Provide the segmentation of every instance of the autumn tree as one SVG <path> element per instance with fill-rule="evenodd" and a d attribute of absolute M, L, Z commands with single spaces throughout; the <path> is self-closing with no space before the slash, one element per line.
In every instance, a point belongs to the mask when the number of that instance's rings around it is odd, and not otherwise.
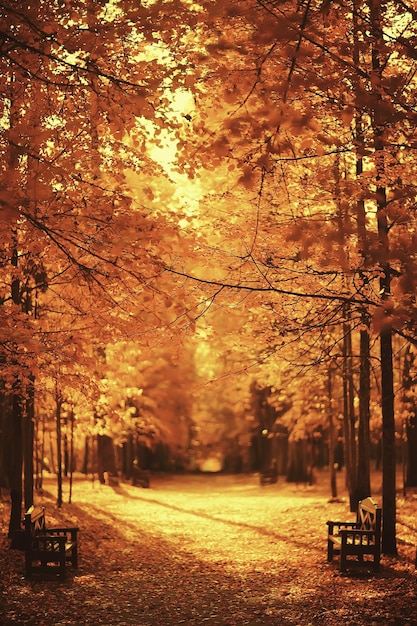
<path fill-rule="evenodd" d="M 413 99 L 415 12 L 404 2 L 281 2 L 262 0 L 255 2 L 204 5 L 207 12 L 203 27 L 207 68 L 203 78 L 213 113 L 209 118 L 196 112 L 189 144 L 184 144 L 184 152 L 203 135 L 205 141 L 195 153 L 194 169 L 215 170 L 217 181 L 225 180 L 220 204 L 212 205 L 213 194 L 207 193 L 205 206 L 212 208 L 215 220 L 220 214 L 223 200 L 229 215 L 220 227 L 225 234 L 221 243 L 207 231 L 198 269 L 178 267 L 169 270 L 191 276 L 216 297 L 226 289 L 248 294 L 244 301 L 272 302 L 270 314 L 285 321 L 276 332 L 307 320 L 291 314 L 291 304 L 303 298 L 310 319 L 321 319 L 321 328 L 348 320 L 351 330 L 357 328 L 361 335 L 360 460 L 366 462 L 369 412 L 369 334 L 380 337 L 380 370 L 384 457 L 384 552 L 395 553 L 395 429 L 392 363 L 392 333 L 399 333 L 413 342 L 416 317 L 413 290 L 415 275 L 414 216 L 415 188 L 411 176 L 414 162 L 415 108 Z M 234 227 L 234 219 L 238 212 L 245 223 L 245 233 Z M 334 154 L 341 156 L 342 172 L 334 176 Z M 343 209 L 343 230 L 339 229 L 341 202 Z M 235 193 L 237 182 L 247 191 Z"/>
<path fill-rule="evenodd" d="M 33 395 L 31 389 L 44 366 L 51 363 L 51 375 L 67 341 L 74 348 L 73 359 L 82 359 L 92 342 L 104 345 L 117 334 L 130 335 L 133 323 L 153 328 L 166 323 L 165 306 L 158 310 L 157 300 L 176 302 L 173 285 L 155 281 L 162 268 L 161 257 L 173 254 L 178 242 L 178 230 L 157 209 L 162 200 L 151 190 L 150 177 L 161 179 L 165 174 L 149 154 L 149 146 L 163 143 L 157 132 L 164 123 L 179 126 L 164 113 L 171 107 L 167 86 L 173 91 L 186 80 L 180 60 L 170 53 L 169 44 L 182 37 L 189 26 L 182 30 L 169 21 L 163 24 L 156 5 L 145 8 L 134 3 L 78 2 L 63 6 L 41 0 L 30 5 L 20 2 L 1 3 L 2 61 L 2 109 L 1 136 L 2 168 L 1 199 L 3 226 L 1 315 L 6 321 L 2 326 L 3 391 L 6 397 L 12 390 L 16 399 L 12 406 L 5 400 L 4 407 L 11 420 L 4 427 L 17 429 L 13 450 L 17 460 L 11 473 L 19 483 L 21 456 L 18 443 L 26 409 L 29 423 L 33 423 L 30 406 Z M 129 173 L 147 169 L 148 184 L 134 191 L 128 184 Z M 11 527 L 17 527 L 21 518 L 19 493 L 13 506 Z M 154 132 L 144 131 L 145 121 L 154 128 Z M 153 244 L 164 241 L 165 253 Z M 185 304 L 183 291 L 181 297 L 182 311 Z M 65 350 L 65 361 L 71 350 Z"/>
<path fill-rule="evenodd" d="M 319 387 L 325 390 L 329 361 L 341 355 L 346 429 L 350 431 L 351 488 L 359 498 L 358 470 L 364 470 L 370 413 L 369 367 L 372 339 L 380 339 L 379 373 L 384 437 L 384 551 L 395 553 L 395 510 L 394 411 L 392 377 L 392 337 L 395 332 L 412 342 L 415 334 L 415 184 L 412 177 L 415 137 L 414 68 L 415 11 L 404 2 L 395 0 L 385 2 L 248 0 L 243 2 L 155 2 L 139 6 L 134 2 L 76 2 L 69 8 L 39 0 L 37 4 L 1 3 L 4 49 L 2 60 L 3 116 L 2 120 L 3 190 L 1 197 L 7 228 L 2 259 L 2 315 L 7 321 L 2 335 L 3 359 L 7 364 L 3 391 L 10 390 L 23 371 L 36 379 L 45 356 L 59 357 L 59 347 L 68 342 L 83 354 L 87 344 L 131 339 L 137 326 L 158 331 L 174 325 L 192 334 L 198 321 L 219 302 L 231 309 L 245 307 L 251 330 L 238 337 L 247 353 L 274 376 L 274 365 L 290 345 L 299 347 L 298 361 L 322 367 Z M 37 312 L 36 320 L 16 302 L 16 285 L 27 285 Z M 354 381 L 356 364 L 360 362 L 360 431 L 355 433 Z M 327 334 L 338 338 L 329 352 Z M 359 358 L 353 351 L 360 336 Z M 29 398 L 26 386 L 17 392 Z"/>

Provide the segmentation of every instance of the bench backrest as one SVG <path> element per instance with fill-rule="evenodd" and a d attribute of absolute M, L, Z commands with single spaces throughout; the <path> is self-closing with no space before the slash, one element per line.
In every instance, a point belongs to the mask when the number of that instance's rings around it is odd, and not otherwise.
<path fill-rule="evenodd" d="M 28 510 L 25 515 L 25 531 L 27 536 L 30 537 L 42 533 L 46 529 L 45 522 L 45 507 L 37 507 L 31 506 Z"/>
<path fill-rule="evenodd" d="M 382 510 L 374 500 L 370 497 L 369 497 L 359 502 L 357 516 L 357 521 L 358 525 L 361 530 L 373 530 L 378 536 L 380 533 L 382 514 Z"/>

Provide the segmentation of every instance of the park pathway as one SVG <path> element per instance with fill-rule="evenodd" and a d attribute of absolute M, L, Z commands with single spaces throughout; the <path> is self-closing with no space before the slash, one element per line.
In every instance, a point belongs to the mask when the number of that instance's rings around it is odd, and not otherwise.
<path fill-rule="evenodd" d="M 150 489 L 141 489 L 126 483 L 107 487 L 78 477 L 73 488 L 73 503 L 57 510 L 54 505 L 54 484 L 51 478 L 46 481 L 43 499 L 51 523 L 77 524 L 80 528 L 80 568 L 64 582 L 24 580 L 22 555 L 0 546 L 7 570 L 2 582 L 0 626 L 16 625 L 73 626 L 79 625 L 138 626 L 212 625 L 217 626 L 349 626 L 374 625 L 417 626 L 416 580 L 412 564 L 413 546 L 405 540 L 400 559 L 383 559 L 381 575 L 376 576 L 363 572 L 342 576 L 335 566 L 326 563 L 326 519 L 351 518 L 346 502 L 328 503 L 327 483 L 322 475 L 313 487 L 282 484 L 260 487 L 256 476 L 203 476 L 154 477 Z M 404 519 L 412 520 L 414 499 L 404 504 Z M 1 501 L 3 516 L 8 507 Z"/>

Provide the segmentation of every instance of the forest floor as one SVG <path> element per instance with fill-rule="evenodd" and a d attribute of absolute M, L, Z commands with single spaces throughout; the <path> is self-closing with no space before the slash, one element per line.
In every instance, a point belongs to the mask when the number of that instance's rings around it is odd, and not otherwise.
<path fill-rule="evenodd" d="M 35 504 L 46 505 L 49 525 L 76 525 L 80 528 L 79 569 L 70 570 L 66 580 L 26 580 L 24 576 L 24 554 L 10 548 L 7 533 L 9 502 L 4 491 L 0 498 L 0 625 L 77 626 L 81 625 L 140 626 L 212 625 L 217 626 L 374 626 L 378 625 L 417 626 L 417 576 L 414 566 L 417 537 L 417 492 L 398 493 L 397 557 L 383 556 L 380 573 L 357 569 L 340 574 L 336 560 L 331 565 L 326 562 L 326 520 L 332 519 L 352 520 L 341 474 L 338 478 L 340 497 L 338 502 L 329 502 L 329 474 L 321 472 L 313 486 L 288 484 L 281 477 L 277 484 L 260 487 L 257 475 L 221 475 L 153 476 L 150 489 L 142 489 L 123 482 L 112 487 L 77 476 L 74 484 L 72 502 L 56 509 L 56 487 L 53 477 L 45 478 L 43 495 L 37 494 Z M 373 496 L 380 501 L 380 475 L 374 475 Z M 68 489 L 65 485 L 64 496 L 68 500 Z"/>

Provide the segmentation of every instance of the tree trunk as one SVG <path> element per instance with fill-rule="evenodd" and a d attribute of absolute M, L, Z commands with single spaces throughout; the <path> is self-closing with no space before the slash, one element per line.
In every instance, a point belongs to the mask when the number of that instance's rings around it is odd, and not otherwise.
<path fill-rule="evenodd" d="M 74 470 L 74 414 L 72 410 L 70 412 L 70 449 L 69 454 L 70 458 L 69 465 L 69 472 L 70 476 L 69 481 L 69 503 L 73 502 L 72 501 L 73 478 Z"/>
<path fill-rule="evenodd" d="M 357 479 L 356 462 L 357 464 L 356 441 L 355 411 L 354 404 L 354 386 L 352 366 L 352 343 L 350 323 L 350 311 L 346 307 L 345 314 L 346 321 L 343 326 L 344 331 L 343 344 L 343 403 L 344 425 L 345 450 L 346 470 L 346 482 L 349 493 L 350 509 L 354 513 L 357 509 L 357 487 L 356 483 Z"/>
<path fill-rule="evenodd" d="M 10 440 L 11 444 L 10 453 L 9 480 L 11 503 L 11 510 L 9 524 L 9 537 L 11 537 L 14 531 L 20 529 L 22 517 L 22 475 L 23 463 L 22 440 L 22 399 L 20 395 L 15 393 L 12 400 L 12 410 L 10 414 L 10 422 L 9 426 L 11 435 Z"/>
<path fill-rule="evenodd" d="M 357 501 L 361 500 L 371 495 L 370 466 L 370 345 L 368 328 L 360 330 L 360 373 L 359 396 L 360 400 L 359 405 L 358 442 L 357 479 Z"/>
<path fill-rule="evenodd" d="M 358 435 L 357 481 L 355 499 L 355 511 L 358 501 L 371 495 L 370 472 L 370 432 L 369 428 L 370 414 L 370 350 L 369 327 L 369 317 L 366 311 L 362 311 L 362 321 L 364 325 L 360 332 L 359 416 Z M 365 202 L 362 192 L 356 203 L 356 209 L 357 229 L 360 252 L 366 264 L 368 254 L 368 238 Z M 359 181 L 363 173 L 363 155 L 365 151 L 365 142 L 363 129 L 362 108 L 359 100 L 357 102 L 355 121 L 356 165 L 356 177 Z M 361 6 L 360 0 L 353 0 L 354 7 L 353 14 L 353 28 L 354 36 L 353 59 L 356 67 L 360 66 L 361 46 L 358 23 L 358 12 Z M 366 289 L 366 278 L 363 282 L 363 289 Z M 356 94 L 358 99 L 360 90 Z"/>
<path fill-rule="evenodd" d="M 23 458 L 22 431 L 22 417 L 24 400 L 23 400 L 20 380 L 15 380 L 12 398 L 12 409 L 9 415 L 10 421 L 10 430 L 11 436 L 10 440 L 11 448 L 10 452 L 9 481 L 11 501 L 11 509 L 9 525 L 9 536 L 12 536 L 14 531 L 20 528 L 22 516 L 22 480 Z M 13 302 L 17 305 L 21 304 L 20 291 L 20 282 L 17 278 L 13 278 L 11 286 L 11 293 Z M 18 260 L 17 243 L 13 252 L 11 262 L 15 269 L 18 265 Z"/>
<path fill-rule="evenodd" d="M 35 426 L 35 435 L 34 433 L 36 451 L 35 452 L 36 465 L 35 474 L 35 489 L 40 490 L 42 489 L 43 479 L 43 475 L 45 452 L 45 413 L 42 413 L 42 417 L 41 421 L 35 417 L 34 428 Z M 42 429 L 40 433 L 40 426 Z"/>
<path fill-rule="evenodd" d="M 22 419 L 23 453 L 24 488 L 24 505 L 26 510 L 33 505 L 34 481 L 34 465 L 33 461 L 34 439 L 34 386 L 32 382 L 30 382 L 27 387 L 26 415 Z"/>
<path fill-rule="evenodd" d="M 287 482 L 311 484 L 312 479 L 311 470 L 311 452 L 309 442 L 305 439 L 301 440 L 289 442 L 289 462 L 287 474 Z"/>
<path fill-rule="evenodd" d="M 62 446 L 61 423 L 61 414 L 62 400 L 59 393 L 58 388 L 58 381 L 56 381 L 56 431 L 57 453 L 57 504 L 58 508 L 62 508 L 63 498 L 62 469 Z"/>
<path fill-rule="evenodd" d="M 413 487 L 417 486 L 417 416 L 416 414 L 417 410 L 413 394 L 409 394 L 414 383 L 411 371 L 414 365 L 415 359 L 415 355 L 410 346 L 408 346 L 405 353 L 404 360 L 404 366 L 402 380 L 403 392 L 403 404 L 409 415 L 405 425 L 406 431 L 406 458 L 405 487 Z"/>
<path fill-rule="evenodd" d="M 332 388 L 332 372 L 329 365 L 328 372 L 328 408 L 329 412 L 328 416 L 329 426 L 329 459 L 330 477 L 331 499 L 336 500 L 338 495 L 337 490 L 336 468 L 335 457 L 335 448 L 336 436 L 333 415 Z"/>
<path fill-rule="evenodd" d="M 396 540 L 396 471 L 393 366 L 392 333 L 388 311 L 384 310 L 385 317 L 381 324 L 380 337 L 381 377 L 381 396 L 383 431 L 383 512 L 382 549 L 384 554 L 397 555 Z M 376 199 L 380 265 L 382 270 L 382 275 L 380 281 L 381 307 L 385 309 L 384 303 L 390 297 L 391 285 L 391 270 L 389 262 L 389 229 L 387 215 L 387 198 L 385 184 L 381 184 L 385 179 L 384 130 L 385 119 L 383 113 L 381 92 L 373 86 L 376 104 L 372 113 L 372 123 L 374 138 L 376 177 Z M 371 29 L 373 37 L 372 58 L 372 65 L 374 84 L 381 84 L 382 74 L 381 53 L 380 48 L 383 44 L 383 37 L 381 27 L 381 6 L 379 2 L 370 0 L 369 5 L 371 13 Z"/>
<path fill-rule="evenodd" d="M 24 482 L 23 480 L 24 488 L 24 507 L 26 511 L 34 502 L 33 493 L 34 495 L 34 483 L 33 450 L 33 422 L 26 417 L 22 419 L 23 450 L 23 462 Z"/>
<path fill-rule="evenodd" d="M 115 456 L 114 444 L 112 438 L 106 435 L 98 435 L 97 438 L 98 462 L 98 469 L 99 481 L 104 484 L 105 480 L 104 473 L 108 473 L 109 477 L 117 477 L 116 457 Z"/>
<path fill-rule="evenodd" d="M 1 488 L 9 486 L 7 467 L 8 467 L 8 451 L 10 450 L 10 446 L 8 443 L 8 423 L 7 419 L 9 406 L 8 398 L 3 390 L 3 382 L 0 378 L 0 495 L 1 493 Z M 3 358 L 0 363 L 4 363 Z"/>
<path fill-rule="evenodd" d="M 53 433 L 52 431 L 48 431 L 49 439 L 49 443 L 50 463 L 50 469 L 51 473 L 56 473 L 55 454 L 53 438 Z"/>
<path fill-rule="evenodd" d="M 88 475 L 89 459 L 89 450 L 90 452 L 89 437 L 87 436 L 86 435 L 84 445 L 84 449 L 83 462 L 81 471 L 84 475 Z"/>
<path fill-rule="evenodd" d="M 135 457 L 133 441 L 133 435 L 129 433 L 127 440 L 123 445 L 123 472 L 126 479 L 130 481 L 132 474 L 133 463 Z"/>
<path fill-rule="evenodd" d="M 65 477 L 67 477 L 69 472 L 69 447 L 68 443 L 67 426 L 67 419 L 65 419 L 65 430 L 63 438 L 63 472 Z"/>
<path fill-rule="evenodd" d="M 382 332 L 380 337 L 381 355 L 381 376 L 382 398 L 383 432 L 383 514 L 384 520 L 382 538 L 382 546 L 384 554 L 397 555 L 396 540 L 396 465 L 395 442 L 394 400 L 392 354 L 392 334 L 390 329 Z"/>

